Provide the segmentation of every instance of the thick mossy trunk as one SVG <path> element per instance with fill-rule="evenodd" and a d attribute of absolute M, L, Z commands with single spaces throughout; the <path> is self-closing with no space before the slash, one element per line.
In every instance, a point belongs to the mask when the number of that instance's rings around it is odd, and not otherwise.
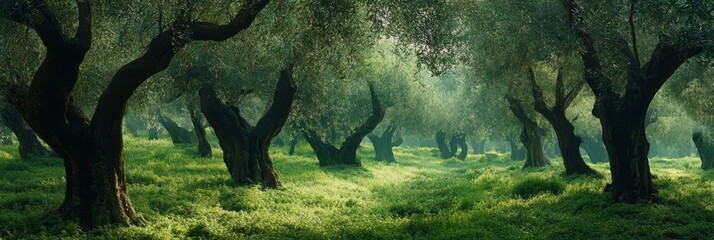
<path fill-rule="evenodd" d="M 12 106 L 5 106 L 0 113 L 0 119 L 3 124 L 10 129 L 17 139 L 19 144 L 19 153 L 22 159 L 27 159 L 38 156 L 48 156 L 52 153 L 44 147 L 35 133 L 25 121 L 20 112 L 18 112 L 16 108 Z M 11 140 L 9 144 L 13 144 Z"/>
<path fill-rule="evenodd" d="M 702 163 L 700 167 L 704 170 L 708 170 L 714 168 L 714 141 L 712 141 L 711 135 L 704 133 L 701 131 L 695 131 L 692 136 L 692 140 L 694 141 L 696 147 L 700 158 Z"/>
<path fill-rule="evenodd" d="M 523 128 L 520 136 L 520 140 L 526 149 L 526 161 L 523 168 L 531 168 L 542 167 L 550 165 L 550 160 L 544 155 L 541 130 L 537 123 L 525 112 L 520 100 L 508 97 L 508 98 L 510 108 L 514 114 L 522 124 Z"/>
<path fill-rule="evenodd" d="M 203 124 L 203 120 L 201 115 L 200 115 L 194 111 L 190 111 L 191 120 L 198 143 L 198 152 L 201 157 L 208 158 L 212 157 L 212 149 L 210 144 L 207 139 L 206 134 L 205 128 Z"/>
<path fill-rule="evenodd" d="M 292 78 L 292 69 L 282 69 L 274 94 L 273 100 L 269 109 L 258 122 L 255 127 L 251 127 L 241 115 L 238 108 L 227 105 L 220 100 L 212 86 L 206 85 L 201 88 L 199 92 L 201 103 L 201 110 L 210 124 L 214 129 L 224 153 L 223 158 L 232 179 L 239 184 L 254 184 L 261 183 L 264 188 L 274 188 L 281 185 L 278 177 L 273 168 L 272 160 L 269 155 L 268 149 L 273 138 L 279 134 L 288 118 L 296 90 L 295 84 Z"/>
<path fill-rule="evenodd" d="M 603 163 L 608 162 L 607 150 L 602 142 L 602 136 L 594 137 L 588 135 L 583 137 L 583 143 L 581 146 L 585 151 L 588 155 L 590 162 L 595 163 Z"/>
<path fill-rule="evenodd" d="M 290 146 L 289 148 L 288 155 L 292 156 L 293 155 L 295 154 L 295 149 L 298 143 L 298 142 L 297 138 L 293 138 L 290 142 Z"/>
<path fill-rule="evenodd" d="M 464 160 L 465 160 L 468 154 L 468 146 L 466 142 L 465 135 L 461 134 L 457 140 L 457 145 L 461 150 L 461 152 L 457 155 L 457 159 Z"/>
<path fill-rule="evenodd" d="M 443 159 L 447 159 L 453 156 L 453 155 L 446 140 L 446 133 L 442 130 L 441 130 L 436 133 L 435 139 L 440 153 L 440 157 Z"/>
<path fill-rule="evenodd" d="M 368 135 L 368 137 L 372 143 L 374 147 L 375 153 L 375 161 L 385 161 L 389 163 L 395 162 L 393 151 L 393 147 L 396 143 L 393 140 L 393 136 L 397 129 L 397 125 L 390 124 L 384 131 L 380 136 L 372 134 Z"/>
<path fill-rule="evenodd" d="M 558 139 L 558 143 L 564 163 L 567 175 L 580 174 L 593 175 L 597 173 L 585 163 L 580 152 L 580 145 L 582 141 L 581 138 L 575 135 L 573 125 L 566 119 L 561 119 L 561 121 L 557 121 L 552 124 Z"/>
<path fill-rule="evenodd" d="M 372 110 L 371 115 L 366 119 L 365 123 L 353 130 L 351 134 L 344 140 L 339 148 L 336 147 L 324 140 L 314 130 L 308 129 L 304 129 L 304 136 L 313 149 L 318 159 L 320 166 L 348 165 L 361 166 L 361 163 L 357 157 L 356 152 L 359 147 L 361 142 L 368 134 L 374 130 L 384 117 L 385 112 L 379 100 L 373 85 L 370 82 L 369 89 L 372 105 Z"/>
<path fill-rule="evenodd" d="M 195 140 L 195 135 L 188 130 L 179 126 L 176 122 L 169 118 L 163 115 L 159 115 L 158 120 L 161 125 L 166 129 L 170 136 L 172 140 L 173 144 L 190 144 L 195 143 L 196 139 Z"/>

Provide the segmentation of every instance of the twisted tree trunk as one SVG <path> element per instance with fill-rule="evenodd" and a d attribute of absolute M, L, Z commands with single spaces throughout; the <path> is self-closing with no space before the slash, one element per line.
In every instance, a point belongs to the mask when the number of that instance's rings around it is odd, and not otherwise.
<path fill-rule="evenodd" d="M 143 55 L 121 67 L 112 78 L 100 96 L 91 121 L 75 103 L 73 91 L 78 79 L 79 68 L 92 43 L 91 8 L 88 0 L 76 0 L 78 23 L 73 37 L 67 35 L 46 1 L 22 1 L 20 7 L 9 8 L 13 13 L 1 16 L 33 29 L 42 41 L 46 50 L 44 60 L 36 71 L 29 88 L 19 87 L 14 91 L 20 94 L 14 104 L 34 131 L 64 159 L 66 186 L 65 199 L 57 211 L 67 218 L 78 218 L 82 227 L 93 227 L 116 223 L 127 225 L 140 223 L 144 220 L 135 213 L 127 192 L 123 153 L 122 123 L 128 100 L 142 83 L 155 74 L 167 68 L 172 58 L 180 49 L 193 40 L 207 40 L 222 41 L 249 27 L 259 12 L 269 1 L 250 1 L 242 5 L 237 15 L 226 26 L 203 22 L 178 21 L 154 38 Z"/>
<path fill-rule="evenodd" d="M 355 129 L 343 142 L 340 148 L 334 146 L 323 140 L 314 130 L 308 129 L 304 129 L 304 136 L 313 149 L 318 159 L 320 166 L 349 165 L 361 166 L 361 163 L 356 156 L 356 152 L 363 138 L 373 131 L 382 120 L 385 114 L 385 112 L 377 96 L 373 85 L 370 82 L 369 88 L 372 104 L 372 112 L 365 123 Z"/>
<path fill-rule="evenodd" d="M 558 140 L 558 144 L 567 175 L 583 174 L 590 175 L 598 174 L 585 163 L 580 153 L 581 138 L 576 135 L 574 126 L 566 116 L 565 112 L 572 102 L 577 96 L 584 85 L 584 82 L 579 83 L 578 85 L 566 93 L 562 74 L 562 70 L 558 70 L 555 93 L 555 104 L 550 108 L 546 103 L 541 89 L 536 82 L 535 75 L 532 68 L 529 68 L 528 77 L 532 87 L 532 93 L 534 98 L 535 110 L 545 117 L 555 131 Z"/>
<path fill-rule="evenodd" d="M 511 160 L 514 161 L 518 161 L 525 160 L 526 156 L 526 153 L 524 148 L 519 147 L 516 141 L 514 140 L 508 140 L 509 145 L 511 150 Z"/>
<path fill-rule="evenodd" d="M 523 168 L 531 168 L 542 167 L 550 165 L 550 161 L 544 154 L 542 141 L 541 130 L 537 123 L 527 115 L 521 103 L 521 101 L 511 97 L 507 97 L 512 111 L 523 125 L 523 129 L 521 133 L 520 139 L 526 150 L 526 161 Z"/>
<path fill-rule="evenodd" d="M 48 156 L 52 153 L 44 147 L 35 133 L 25 121 L 20 113 L 12 106 L 7 106 L 2 109 L 0 116 L 1 122 L 11 130 L 18 140 L 19 146 L 19 151 L 21 158 L 26 159 L 38 156 Z M 11 140 L 9 144 L 13 144 Z"/>
<path fill-rule="evenodd" d="M 220 145 L 223 150 L 223 159 L 234 182 L 241 184 L 254 184 L 261 183 L 264 188 L 275 188 L 281 185 L 278 177 L 273 168 L 272 160 L 269 155 L 268 149 L 273 138 L 279 134 L 288 118 L 293 103 L 296 86 L 292 77 L 292 66 L 280 71 L 280 77 L 276 86 L 272 103 L 269 109 L 258 122 L 255 127 L 251 127 L 245 119 L 241 116 L 238 108 L 227 105 L 220 100 L 212 86 L 206 85 L 200 89 L 201 109 L 207 120 L 214 129 Z"/>
<path fill-rule="evenodd" d="M 443 159 L 447 159 L 453 156 L 453 155 L 450 149 L 447 144 L 446 139 L 446 133 L 442 130 L 441 130 L 436 133 L 435 141 L 436 140 L 438 148 L 440 152 L 440 157 Z"/>
<path fill-rule="evenodd" d="M 593 115 L 600 119 L 603 133 L 603 141 L 607 149 L 611 167 L 612 183 L 606 186 L 605 191 L 610 192 L 615 201 L 635 202 L 643 200 L 657 200 L 657 191 L 652 181 L 653 177 L 650 171 L 648 159 L 649 144 L 646 137 L 647 110 L 656 93 L 677 69 L 685 62 L 703 51 L 708 38 L 703 32 L 694 31 L 684 32 L 673 38 L 661 36 L 649 59 L 644 66 L 641 64 L 637 48 L 636 29 L 634 29 L 634 1 L 631 2 L 630 15 L 630 27 L 633 49 L 626 40 L 621 39 L 614 51 L 626 57 L 623 65 L 627 70 L 627 82 L 623 94 L 619 94 L 612 85 L 612 81 L 605 74 L 594 39 L 582 26 L 586 20 L 580 14 L 582 10 L 578 3 L 573 0 L 563 1 L 567 15 L 569 26 L 575 33 L 583 47 L 580 53 L 584 67 L 584 77 L 596 97 Z"/>
<path fill-rule="evenodd" d="M 193 133 L 186 129 L 181 127 L 176 122 L 169 118 L 163 115 L 159 115 L 158 120 L 164 128 L 168 132 L 173 144 L 190 144 L 195 143 L 196 139 Z"/>
<path fill-rule="evenodd" d="M 208 158 L 212 157 L 212 148 L 210 144 L 207 139 L 206 134 L 205 128 L 203 124 L 203 120 L 201 115 L 192 110 L 190 113 L 191 120 L 194 130 L 195 135 L 196 133 L 196 138 L 198 141 L 198 152 L 201 157 Z"/>
<path fill-rule="evenodd" d="M 372 143 L 374 147 L 375 153 L 375 161 L 385 161 L 389 163 L 395 162 L 395 160 L 392 147 L 396 144 L 392 139 L 397 129 L 397 125 L 390 124 L 384 131 L 380 136 L 372 134 L 368 135 L 368 137 Z"/>
<path fill-rule="evenodd" d="M 589 156 L 590 162 L 595 163 L 603 163 L 608 161 L 607 151 L 601 140 L 602 138 L 601 136 L 597 137 L 594 137 L 587 135 L 583 137 L 583 143 L 581 146 L 586 152 Z"/>
<path fill-rule="evenodd" d="M 295 154 L 295 149 L 298 143 L 298 142 L 297 138 L 293 138 L 290 142 L 290 145 L 288 154 L 292 156 L 293 155 Z"/>
<path fill-rule="evenodd" d="M 709 134 L 704 133 L 701 131 L 695 131 L 692 136 L 692 140 L 694 141 L 696 147 L 702 163 L 700 167 L 704 170 L 708 170 L 714 168 L 714 142 Z"/>

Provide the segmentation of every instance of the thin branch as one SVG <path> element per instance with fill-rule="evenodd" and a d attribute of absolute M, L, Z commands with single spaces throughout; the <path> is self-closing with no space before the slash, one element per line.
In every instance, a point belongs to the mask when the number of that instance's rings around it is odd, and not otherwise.
<path fill-rule="evenodd" d="M 632 44 L 634 58 L 639 69 L 641 65 L 638 47 L 637 42 L 636 32 L 634 19 L 635 9 L 635 5 L 637 1 L 638 0 L 630 0 L 630 4 L 629 21 L 630 29 Z"/>

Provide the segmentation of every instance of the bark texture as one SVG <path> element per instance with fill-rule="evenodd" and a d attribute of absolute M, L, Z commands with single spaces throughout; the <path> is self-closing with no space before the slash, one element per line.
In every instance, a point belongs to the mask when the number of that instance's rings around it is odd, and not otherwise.
<path fill-rule="evenodd" d="M 652 181 L 653 177 L 650 170 L 648 158 L 649 144 L 646 137 L 645 129 L 648 108 L 655 95 L 672 74 L 686 61 L 704 50 L 704 45 L 707 39 L 703 32 L 684 32 L 673 38 L 663 35 L 653 50 L 649 60 L 642 66 L 637 51 L 636 28 L 631 24 L 633 50 L 625 39 L 617 39 L 614 50 L 626 58 L 624 65 L 627 71 L 627 82 L 623 94 L 619 94 L 612 85 L 612 81 L 605 74 L 594 38 L 583 26 L 586 21 L 581 15 L 584 11 L 575 0 L 567 0 L 563 2 L 567 15 L 569 26 L 575 33 L 583 47 L 580 53 L 584 67 L 584 77 L 596 97 L 593 115 L 599 119 L 602 127 L 604 144 L 608 152 L 612 183 L 605 186 L 605 191 L 610 193 L 615 201 L 633 202 L 657 200 L 657 191 Z M 633 22 L 634 6 L 630 11 L 630 21 Z"/>
<path fill-rule="evenodd" d="M 525 147 L 526 151 L 526 161 L 523 168 L 531 168 L 542 167 L 550 165 L 550 161 L 545 155 L 543 150 L 542 135 L 541 130 L 537 123 L 528 115 L 522 105 L 521 101 L 511 97 L 508 97 L 509 105 L 510 109 L 523 125 L 523 129 L 520 136 L 520 140 Z"/>
<path fill-rule="evenodd" d="M 44 147 L 35 133 L 25 121 L 20 113 L 14 106 L 5 106 L 0 113 L 0 119 L 3 124 L 10 129 L 17 139 L 19 144 L 19 155 L 24 159 L 41 156 L 48 156 L 52 153 Z M 13 144 L 11 140 L 9 144 Z"/>
<path fill-rule="evenodd" d="M 281 185 L 280 181 L 273 168 L 272 160 L 268 152 L 271 140 L 279 134 L 288 118 L 294 99 L 294 95 L 297 89 L 292 77 L 292 69 L 289 67 L 280 71 L 280 77 L 276 86 L 272 103 L 267 111 L 254 127 L 249 125 L 247 121 L 241 116 L 238 108 L 227 105 L 219 99 L 213 87 L 209 85 L 203 86 L 199 92 L 201 103 L 201 110 L 209 123 L 214 129 L 220 145 L 223 150 L 223 159 L 234 182 L 241 184 L 260 184 L 265 188 L 275 188 Z"/>
<path fill-rule="evenodd" d="M 582 139 L 575 134 L 575 129 L 572 123 L 566 116 L 566 110 L 582 89 L 584 85 L 584 81 L 577 85 L 572 89 L 566 92 L 561 69 L 558 71 L 555 90 L 555 101 L 552 107 L 547 105 L 542 90 L 536 81 L 535 75 L 532 68 L 529 68 L 528 74 L 528 78 L 531 85 L 532 94 L 534 98 L 534 109 L 538 112 L 548 121 L 553 128 L 557 137 L 559 150 L 562 157 L 567 175 L 583 174 L 588 175 L 593 175 L 597 174 L 594 170 L 587 165 L 580 154 L 580 146 Z"/>
<path fill-rule="evenodd" d="M 516 141 L 514 140 L 508 140 L 509 145 L 511 150 L 511 160 L 514 161 L 518 161 L 525 160 L 526 156 L 526 150 L 518 145 Z"/>
<path fill-rule="evenodd" d="M 391 123 L 383 132 L 380 136 L 373 134 L 368 135 L 368 137 L 372 143 L 374 147 L 375 153 L 375 161 L 385 161 L 389 163 L 395 162 L 395 160 L 392 147 L 396 144 L 393 141 L 393 136 L 397 129 L 397 126 Z"/>
<path fill-rule="evenodd" d="M 714 143 L 709 135 L 700 131 L 695 131 L 692 136 L 692 140 L 694 141 L 696 147 L 702 163 L 700 167 L 704 170 L 708 170 L 714 168 Z"/>
<path fill-rule="evenodd" d="M 200 156 L 206 158 L 210 158 L 212 155 L 212 148 L 210 144 L 207 139 L 206 132 L 203 121 L 203 116 L 196 112 L 192 110 L 190 113 L 191 120 L 194 130 L 195 135 L 198 142 L 197 150 Z"/>
<path fill-rule="evenodd" d="M 173 144 L 191 144 L 196 142 L 196 138 L 192 132 L 180 126 L 176 122 L 164 115 L 159 115 L 158 119 L 161 124 L 164 128 L 168 132 Z"/>
<path fill-rule="evenodd" d="M 308 129 L 304 129 L 304 136 L 313 149 L 318 159 L 320 166 L 348 165 L 361 166 L 361 163 L 356 156 L 356 152 L 359 147 L 361 142 L 368 134 L 374 130 L 384 117 L 385 112 L 377 96 L 373 85 L 370 82 L 369 87 L 372 105 L 372 113 L 362 125 L 353 130 L 351 134 L 345 138 L 340 147 L 338 148 L 322 139 L 314 130 Z"/>
<path fill-rule="evenodd" d="M 447 146 L 446 133 L 442 130 L 441 130 L 436 133 L 435 139 L 440 153 L 440 157 L 443 159 L 447 159 L 453 156 L 450 149 L 448 145 Z"/>
<path fill-rule="evenodd" d="M 29 88 L 15 89 L 20 95 L 14 104 L 34 131 L 64 159 L 66 186 L 65 199 L 57 211 L 66 218 L 77 219 L 83 227 L 93 227 L 111 224 L 139 224 L 144 220 L 135 213 L 127 191 L 123 152 L 122 123 L 128 100 L 142 83 L 155 74 L 167 68 L 174 55 L 187 44 L 195 40 L 207 40 L 222 41 L 249 27 L 259 12 L 264 8 L 268 1 L 248 1 L 242 5 L 237 14 L 228 24 L 220 25 L 203 22 L 179 21 L 152 39 L 143 55 L 121 67 L 115 74 L 100 96 L 92 118 L 88 118 L 75 103 L 73 91 L 78 79 L 79 68 L 92 44 L 92 21 L 90 0 L 77 0 L 78 19 L 74 36 L 68 36 L 47 1 L 21 1 L 22 6 L 9 8 L 15 11 L 2 16 L 31 28 L 36 32 L 46 49 L 44 60 L 36 71 Z"/>

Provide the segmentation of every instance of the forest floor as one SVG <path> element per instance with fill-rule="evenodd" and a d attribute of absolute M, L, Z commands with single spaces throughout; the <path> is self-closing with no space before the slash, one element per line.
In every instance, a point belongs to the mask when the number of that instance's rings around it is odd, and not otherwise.
<path fill-rule="evenodd" d="M 714 171 L 702 172 L 697 158 L 667 159 L 652 158 L 651 164 L 663 203 L 657 204 L 613 204 L 602 190 L 609 177 L 607 164 L 590 164 L 605 177 L 564 177 L 562 163 L 552 158 L 553 166 L 535 170 L 521 170 L 522 162 L 509 161 L 507 155 L 494 156 L 472 155 L 465 160 L 442 160 L 433 156 L 434 150 L 426 148 L 395 148 L 397 164 L 374 163 L 371 148 L 366 146 L 359 151 L 364 167 L 340 167 L 320 168 L 309 146 L 299 146 L 296 156 L 287 156 L 285 148 L 271 148 L 274 164 L 283 184 L 281 189 L 262 191 L 257 187 L 237 186 L 231 183 L 221 157 L 220 148 L 214 148 L 214 157 L 206 160 L 196 157 L 194 146 L 175 147 L 167 140 L 150 141 L 127 137 L 125 148 L 129 192 L 135 208 L 147 221 L 146 226 L 134 227 L 110 226 L 86 231 L 49 213 L 62 202 L 64 191 L 64 173 L 61 160 L 54 158 L 39 158 L 26 161 L 19 160 L 15 147 L 0 147 L 0 239 L 35 238 L 172 239 L 179 238 L 232 239 L 502 239 L 714 239 Z"/>

